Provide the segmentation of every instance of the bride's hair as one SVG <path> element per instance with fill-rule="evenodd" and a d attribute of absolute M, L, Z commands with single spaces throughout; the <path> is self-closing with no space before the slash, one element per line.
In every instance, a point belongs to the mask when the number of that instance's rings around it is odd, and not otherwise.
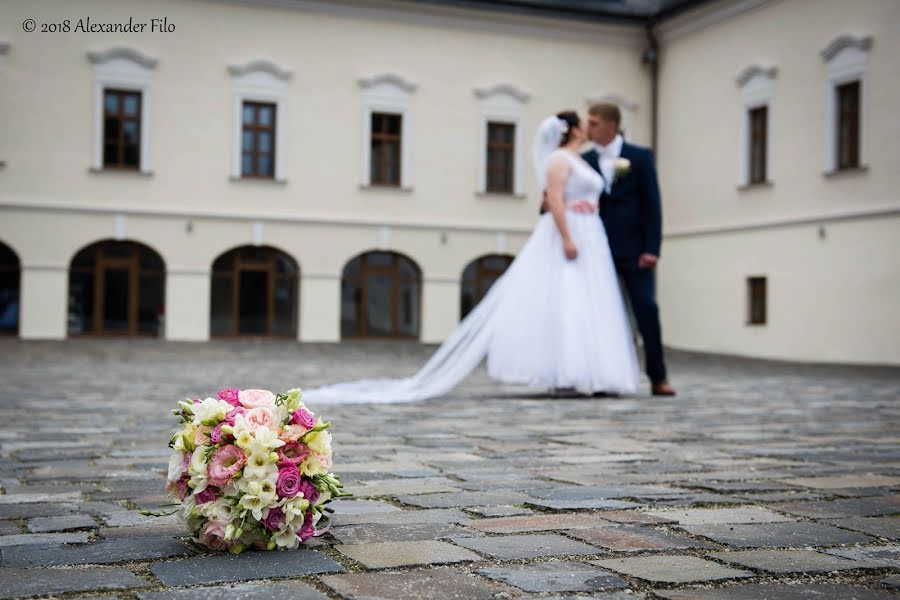
<path fill-rule="evenodd" d="M 559 112 L 556 116 L 567 123 L 568 127 L 566 132 L 562 136 L 559 146 L 561 147 L 567 144 L 571 139 L 573 129 L 577 127 L 580 123 L 580 118 L 576 111 L 570 110 Z"/>

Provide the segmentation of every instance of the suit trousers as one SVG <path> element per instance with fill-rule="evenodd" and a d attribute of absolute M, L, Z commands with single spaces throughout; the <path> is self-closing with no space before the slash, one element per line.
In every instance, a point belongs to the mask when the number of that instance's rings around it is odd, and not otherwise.
<path fill-rule="evenodd" d="M 637 265 L 637 259 L 620 260 L 615 259 L 616 269 L 624 285 L 640 333 L 643 341 L 645 357 L 645 369 L 650 381 L 654 384 L 664 381 L 667 377 L 663 354 L 661 331 L 658 306 L 655 299 L 655 271 L 651 269 L 640 269 Z"/>

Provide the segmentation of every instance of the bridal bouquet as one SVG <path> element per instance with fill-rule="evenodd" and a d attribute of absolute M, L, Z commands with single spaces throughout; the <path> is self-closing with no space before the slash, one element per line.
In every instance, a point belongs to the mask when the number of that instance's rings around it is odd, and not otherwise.
<path fill-rule="evenodd" d="M 251 546 L 263 549 L 294 549 L 311 537 L 324 533 L 328 527 L 319 527 L 331 499 L 343 496 L 339 479 L 328 471 L 332 463 L 330 424 L 317 419 L 301 402 L 301 390 L 294 389 L 280 395 L 266 390 L 226 388 L 218 393 L 218 398 L 182 401 L 172 413 L 180 418 L 181 428 L 172 437 L 169 445 L 173 450 L 168 469 L 167 490 L 196 541 L 212 549 L 229 551 L 236 554 Z"/>

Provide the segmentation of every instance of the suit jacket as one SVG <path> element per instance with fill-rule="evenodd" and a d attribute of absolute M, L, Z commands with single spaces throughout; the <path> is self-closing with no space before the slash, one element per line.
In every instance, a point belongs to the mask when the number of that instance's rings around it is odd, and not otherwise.
<path fill-rule="evenodd" d="M 661 200 L 652 150 L 624 142 L 620 156 L 631 161 L 630 171 L 614 181 L 610 193 L 601 192 L 599 213 L 605 227 L 613 258 L 618 261 L 636 259 L 644 252 L 660 256 L 662 225 Z M 581 155 L 599 174 L 600 170 L 597 150 L 593 149 Z"/>

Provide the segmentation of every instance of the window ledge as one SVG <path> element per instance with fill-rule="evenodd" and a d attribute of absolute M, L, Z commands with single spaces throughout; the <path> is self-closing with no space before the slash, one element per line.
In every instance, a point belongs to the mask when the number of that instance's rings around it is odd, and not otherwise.
<path fill-rule="evenodd" d="M 499 200 L 520 200 L 528 198 L 526 194 L 518 194 L 511 192 L 499 192 L 481 191 L 477 191 L 476 196 L 480 198 Z"/>
<path fill-rule="evenodd" d="M 155 173 L 152 171 L 142 171 L 137 169 L 133 169 L 109 167 L 104 167 L 100 168 L 94 167 L 89 167 L 88 172 L 94 174 L 99 174 L 108 175 L 106 174 L 144 177 L 152 177 Z"/>
<path fill-rule="evenodd" d="M 398 192 L 407 194 L 411 193 L 415 190 L 410 187 L 405 187 L 389 185 L 373 184 L 360 184 L 359 189 L 367 191 L 392 192 Z"/>
<path fill-rule="evenodd" d="M 284 179 L 277 179 L 265 177 L 230 176 L 229 180 L 233 182 L 248 182 L 265 184 L 286 185 L 288 180 Z"/>
<path fill-rule="evenodd" d="M 763 189 L 768 189 L 774 186 L 773 182 L 769 181 L 765 181 L 763 182 L 749 183 L 737 186 L 737 191 L 745 191 Z"/>
<path fill-rule="evenodd" d="M 827 178 L 837 178 L 859 176 L 867 173 L 869 169 L 868 165 L 861 165 L 857 167 L 833 170 L 824 172 L 823 176 Z"/>

